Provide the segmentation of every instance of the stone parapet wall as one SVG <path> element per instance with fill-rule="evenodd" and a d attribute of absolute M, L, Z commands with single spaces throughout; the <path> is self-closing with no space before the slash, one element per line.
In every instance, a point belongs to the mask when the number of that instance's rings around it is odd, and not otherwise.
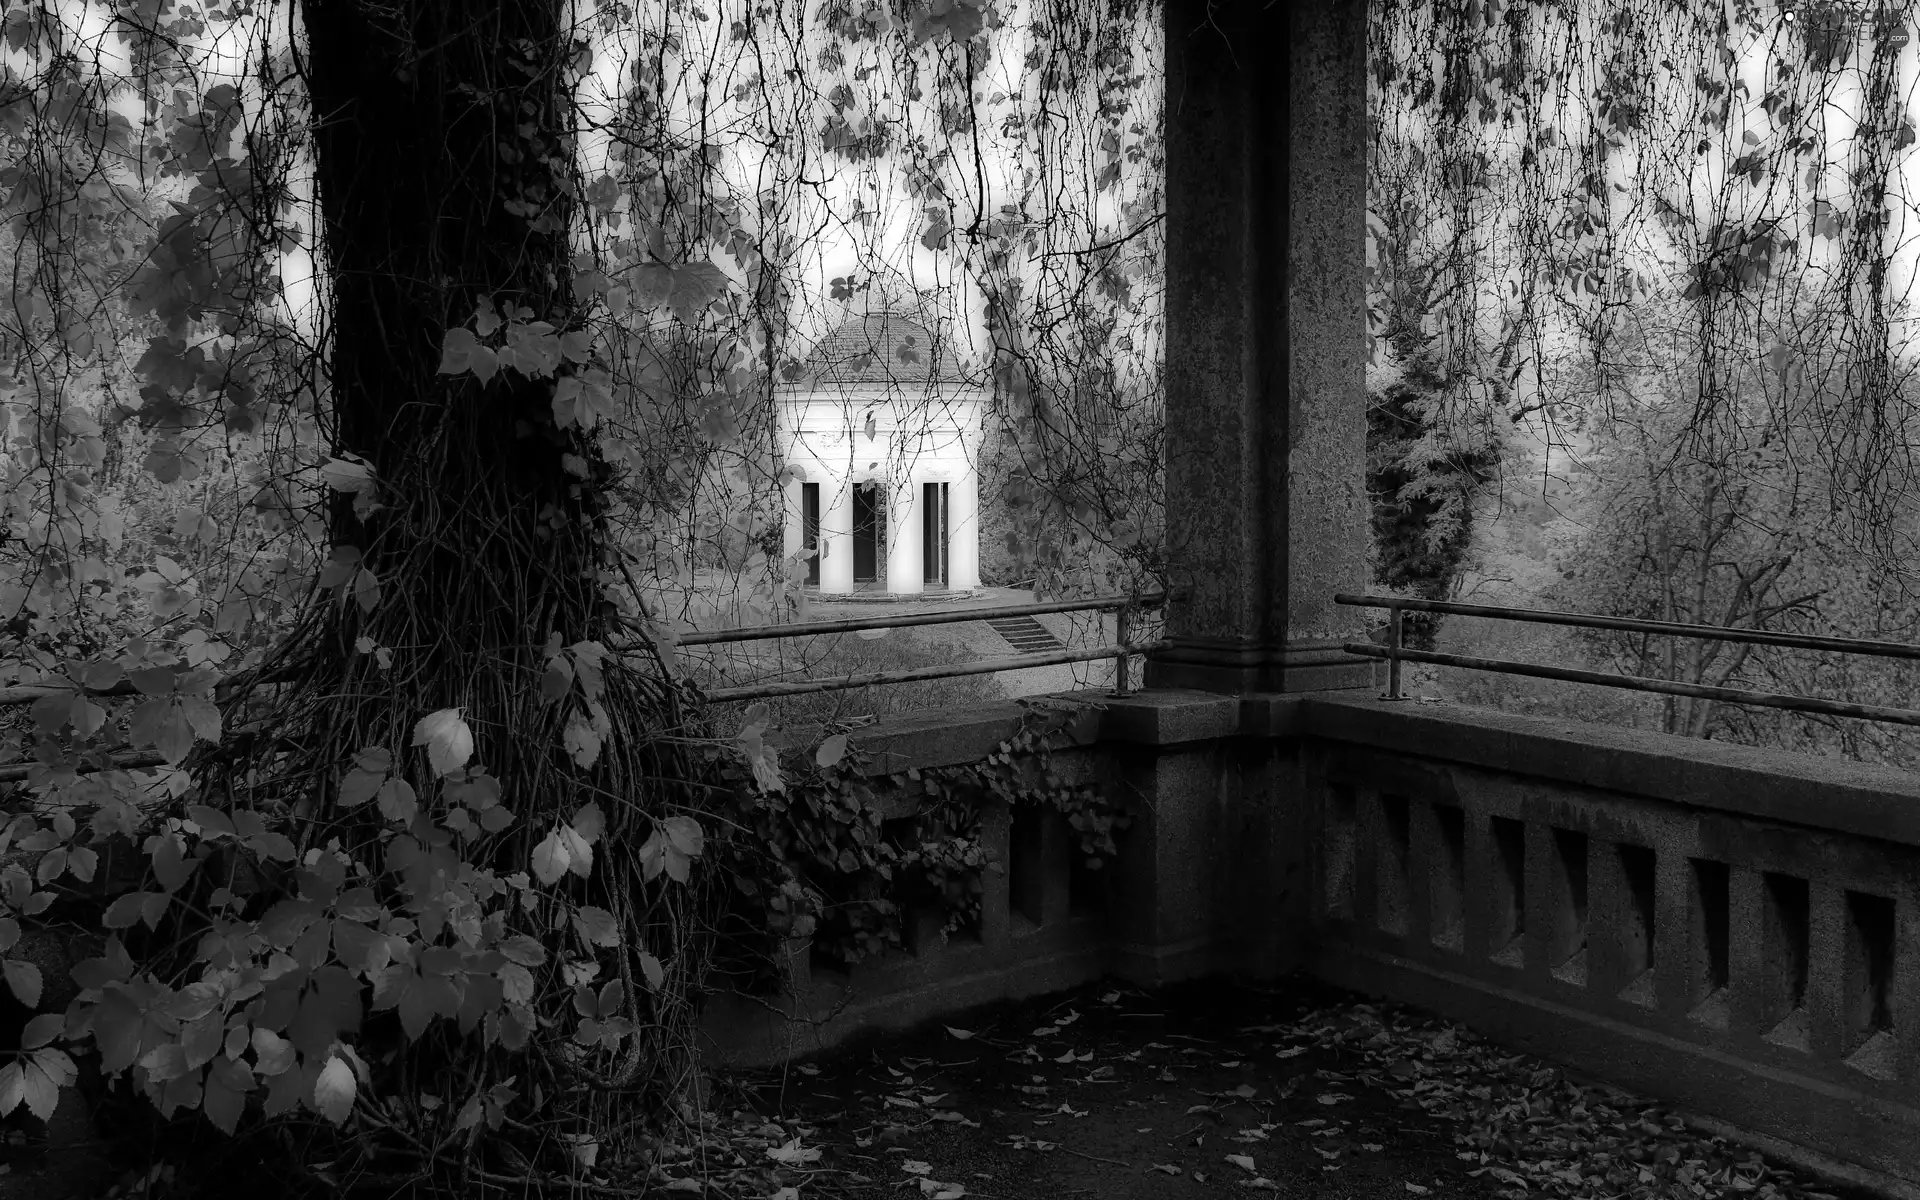
<path fill-rule="evenodd" d="M 1103 887 L 1074 889 L 1065 826 L 996 812 L 987 824 L 996 859 L 978 936 L 947 941 L 923 927 L 908 951 L 843 974 L 817 971 L 796 951 L 793 996 L 775 1005 L 725 999 L 708 1008 L 709 1052 L 722 1061 L 763 1062 L 822 1049 L 864 1028 L 899 1027 L 982 1002 L 1052 991 L 1107 974 L 1149 985 L 1211 974 L 1274 975 L 1304 966 L 1330 982 L 1442 1012 L 1502 1043 L 1732 1124 L 1920 1185 L 1920 780 L 1893 769 L 1479 710 L 1358 698 L 1352 692 L 1253 697 L 1159 690 L 1100 702 L 1070 723 L 1058 762 L 1079 779 L 1097 779 L 1129 801 L 1136 820 Z M 1013 730 L 1018 709 L 1008 705 L 889 721 L 858 738 L 880 773 L 979 761 Z"/>
<path fill-rule="evenodd" d="M 1516 1049 L 1533 1051 L 1614 1083 L 1913 1182 L 1920 1178 L 1920 779 L 1891 769 L 1475 710 L 1316 696 L 1301 711 L 1303 771 L 1313 812 L 1315 972 L 1332 982 L 1441 1011 Z"/>

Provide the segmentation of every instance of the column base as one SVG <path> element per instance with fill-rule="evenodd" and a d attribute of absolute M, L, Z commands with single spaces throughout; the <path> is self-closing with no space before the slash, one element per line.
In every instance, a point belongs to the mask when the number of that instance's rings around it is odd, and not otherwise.
<path fill-rule="evenodd" d="M 1316 691 L 1374 687 L 1373 661 L 1345 654 L 1341 640 L 1304 640 L 1280 646 L 1256 645 L 1222 639 L 1172 637 L 1165 647 L 1148 656 L 1143 685 L 1149 688 L 1173 688 L 1237 694 Z"/>

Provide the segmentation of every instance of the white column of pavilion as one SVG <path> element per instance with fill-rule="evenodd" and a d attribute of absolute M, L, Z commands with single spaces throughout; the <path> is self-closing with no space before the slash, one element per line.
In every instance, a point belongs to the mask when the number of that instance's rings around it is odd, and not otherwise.
<path fill-rule="evenodd" d="M 886 593 L 904 596 L 923 594 L 927 576 L 924 488 L 930 481 L 947 484 L 948 589 L 969 591 L 979 586 L 977 455 L 982 397 L 957 383 L 957 371 L 934 373 L 920 367 L 921 379 L 867 379 L 876 360 L 856 356 L 843 372 L 789 388 L 781 403 L 781 456 L 798 477 L 786 487 L 787 511 L 784 543 L 790 556 L 804 547 L 804 484 L 818 485 L 820 497 L 819 590 L 823 596 L 853 592 L 853 486 L 869 479 L 879 484 L 886 508 L 887 549 L 882 569 Z M 921 351 L 929 344 L 924 329 L 896 318 L 871 315 L 850 321 L 822 344 L 842 354 L 917 330 Z"/>

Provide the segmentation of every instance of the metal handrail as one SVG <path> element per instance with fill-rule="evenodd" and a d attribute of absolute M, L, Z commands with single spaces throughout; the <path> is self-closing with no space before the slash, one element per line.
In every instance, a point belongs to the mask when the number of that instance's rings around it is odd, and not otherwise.
<path fill-rule="evenodd" d="M 965 676 L 1109 658 L 1121 660 L 1130 655 L 1146 653 L 1158 648 L 1160 642 L 1135 645 L 1118 644 L 1083 650 L 1067 650 L 995 657 L 966 663 L 856 674 L 840 678 L 756 684 L 715 690 L 705 693 L 710 701 L 725 702 L 848 689 L 867 686 Z M 1116 694 L 1124 695 L 1125 691 L 1117 686 Z"/>
<path fill-rule="evenodd" d="M 744 641 L 786 638 L 872 629 L 960 623 L 1005 617 L 1079 611 L 1110 611 L 1157 608 L 1166 601 L 1164 594 L 1154 593 L 1139 597 L 1111 596 L 1080 600 L 1053 601 L 882 617 L 871 617 L 705 631 L 691 631 L 676 636 L 676 644 L 689 646 Z"/>
<path fill-rule="evenodd" d="M 1387 644 L 1345 643 L 1346 653 L 1389 662 L 1388 700 L 1402 700 L 1400 662 L 1408 661 L 1734 703 L 1908 725 L 1920 726 L 1920 711 L 1783 694 L 1412 649 L 1404 645 L 1402 613 L 1405 609 L 1565 626 L 1593 628 L 1779 646 L 1920 661 L 1920 646 L 1864 639 L 1778 633 L 1769 631 L 1452 602 L 1342 593 L 1335 596 L 1337 605 L 1387 609 Z"/>
<path fill-rule="evenodd" d="M 1004 617 L 1075 611 L 1115 611 L 1116 615 L 1116 644 L 1087 650 L 1065 650 L 996 657 L 967 663 L 864 673 L 845 677 L 747 685 L 705 692 L 711 702 L 727 702 L 955 677 L 1110 658 L 1115 660 L 1114 696 L 1123 697 L 1130 693 L 1129 664 L 1131 657 L 1158 648 L 1159 643 L 1133 644 L 1131 624 L 1135 612 L 1161 607 L 1167 599 L 1165 593 L 1151 593 L 1136 597 L 1114 596 L 951 610 L 944 612 L 751 627 L 741 629 L 691 632 L 675 638 L 679 646 L 786 638 L 872 629 L 972 622 Z"/>
<path fill-rule="evenodd" d="M 1795 634 L 1761 630 L 1511 607 L 1342 593 L 1334 597 L 1337 604 L 1475 616 L 1558 625 L 1681 636 L 1920 660 L 1920 645 L 1843 637 Z"/>

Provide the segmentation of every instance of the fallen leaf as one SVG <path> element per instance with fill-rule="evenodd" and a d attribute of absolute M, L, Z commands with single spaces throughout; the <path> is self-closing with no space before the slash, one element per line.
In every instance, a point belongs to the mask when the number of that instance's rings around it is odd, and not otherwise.
<path fill-rule="evenodd" d="M 1428 1195 L 1430 1188 L 1410 1182 L 1405 1182 L 1403 1185 L 1408 1192 L 1414 1195 Z"/>
<path fill-rule="evenodd" d="M 1256 1169 L 1254 1160 L 1251 1156 L 1236 1154 L 1225 1155 L 1226 1161 L 1241 1168 L 1252 1174 Z"/>
<path fill-rule="evenodd" d="M 1306 1047 L 1288 1047 L 1278 1051 L 1276 1057 L 1283 1059 L 1290 1059 L 1304 1054 L 1308 1051 Z"/>
<path fill-rule="evenodd" d="M 765 1152 L 768 1158 L 785 1165 L 800 1165 L 816 1162 L 822 1157 L 822 1151 L 818 1148 L 803 1148 L 800 1144 L 800 1138 L 796 1137 L 778 1147 L 768 1147 Z"/>
<path fill-rule="evenodd" d="M 948 1033 L 957 1040 L 968 1040 L 975 1036 L 973 1031 L 952 1027 L 946 1027 Z"/>
<path fill-rule="evenodd" d="M 931 1164 L 923 1161 L 915 1160 L 906 1160 L 901 1163 L 901 1169 L 911 1175 L 922 1176 L 930 1175 L 933 1168 Z"/>

